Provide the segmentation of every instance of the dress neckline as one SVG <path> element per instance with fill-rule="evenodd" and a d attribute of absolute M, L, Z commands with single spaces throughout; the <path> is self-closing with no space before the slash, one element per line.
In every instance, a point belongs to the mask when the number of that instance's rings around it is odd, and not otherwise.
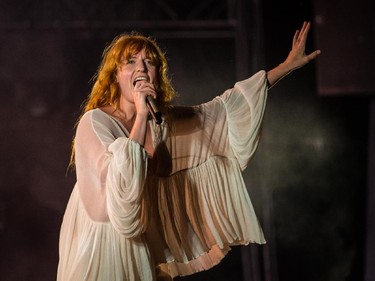
<path fill-rule="evenodd" d="M 102 113 L 109 118 L 115 122 L 124 132 L 127 138 L 128 136 L 129 138 L 130 132 L 129 131 L 119 119 L 100 108 L 97 108 L 93 110 L 97 110 Z M 147 122 L 148 124 L 149 129 L 150 127 L 151 139 L 154 152 L 155 151 L 157 144 L 157 142 L 160 142 L 160 140 L 155 134 L 155 126 L 156 126 L 155 122 L 151 119 L 149 118 Z M 147 152 L 148 158 L 152 159 L 153 157 L 154 156 L 148 153 Z M 160 125 L 157 126 L 160 127 Z M 157 133 L 160 134 L 160 132 Z"/>

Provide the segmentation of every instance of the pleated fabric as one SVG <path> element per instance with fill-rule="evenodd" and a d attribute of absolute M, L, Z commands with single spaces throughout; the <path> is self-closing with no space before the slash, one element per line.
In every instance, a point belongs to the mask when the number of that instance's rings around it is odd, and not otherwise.
<path fill-rule="evenodd" d="M 261 71 L 246 80 L 237 82 L 235 86 L 207 103 L 190 107 L 170 107 L 163 123 L 159 126 L 150 121 L 155 150 L 153 157 L 149 158 L 142 146 L 128 138 L 129 132 L 113 117 L 98 109 L 87 112 L 81 119 L 76 131 L 76 164 L 77 180 L 65 212 L 60 234 L 60 258 L 57 276 L 57 281 L 106 280 L 118 281 L 169 280 L 160 273 L 173 277 L 188 275 L 211 268 L 223 259 L 232 246 L 253 243 L 264 244 L 265 240 L 242 177 L 242 171 L 247 167 L 255 152 L 261 136 L 261 126 L 267 98 L 266 71 Z"/>

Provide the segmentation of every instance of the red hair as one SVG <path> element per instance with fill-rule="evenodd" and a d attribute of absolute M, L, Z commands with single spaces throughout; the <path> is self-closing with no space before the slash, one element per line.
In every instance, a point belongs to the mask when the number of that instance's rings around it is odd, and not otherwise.
<path fill-rule="evenodd" d="M 82 105 L 82 114 L 75 124 L 77 125 L 84 113 L 90 110 L 106 106 L 111 106 L 117 109 L 121 93 L 116 78 L 117 72 L 124 60 L 129 58 L 144 49 L 147 55 L 157 67 L 157 100 L 158 106 L 161 111 L 169 104 L 176 95 L 176 93 L 171 84 L 168 74 L 168 69 L 167 60 L 164 54 L 154 39 L 133 32 L 129 34 L 125 33 L 118 36 L 105 48 L 102 57 L 102 61 L 94 77 L 94 84 L 89 95 Z M 70 166 L 74 166 L 74 138 L 72 144 L 72 151 L 70 159 Z"/>

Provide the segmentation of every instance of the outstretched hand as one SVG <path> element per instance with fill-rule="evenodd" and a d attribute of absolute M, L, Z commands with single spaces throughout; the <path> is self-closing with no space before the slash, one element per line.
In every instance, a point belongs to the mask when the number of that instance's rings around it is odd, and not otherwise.
<path fill-rule="evenodd" d="M 302 67 L 308 63 L 316 58 L 321 52 L 320 50 L 316 50 L 307 55 L 306 55 L 305 51 L 306 43 L 311 24 L 308 22 L 304 22 L 301 29 L 296 31 L 293 38 L 292 48 L 287 57 L 285 61 L 276 67 L 272 69 L 267 72 L 267 78 L 269 87 L 272 87 L 274 85 L 284 77 L 294 70 Z"/>
<path fill-rule="evenodd" d="M 285 60 L 284 64 L 289 65 L 291 71 L 292 70 L 302 67 L 318 56 L 321 52 L 320 50 L 316 50 L 307 55 L 306 56 L 305 50 L 307 38 L 311 26 L 310 22 L 304 22 L 302 26 L 301 30 L 297 30 L 294 35 L 292 44 L 292 48 L 286 60 Z"/>

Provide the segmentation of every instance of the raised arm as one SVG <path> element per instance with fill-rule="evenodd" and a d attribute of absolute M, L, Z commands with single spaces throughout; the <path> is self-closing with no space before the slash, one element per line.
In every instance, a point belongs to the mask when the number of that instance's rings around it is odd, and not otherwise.
<path fill-rule="evenodd" d="M 311 25 L 310 22 L 304 22 L 302 26 L 301 30 L 297 30 L 294 35 L 292 44 L 292 48 L 288 56 L 285 61 L 276 67 L 272 69 L 267 72 L 267 77 L 270 88 L 274 85 L 284 77 L 294 70 L 302 67 L 318 56 L 321 52 L 320 50 L 316 50 L 306 56 L 305 50 L 308 33 Z"/>

